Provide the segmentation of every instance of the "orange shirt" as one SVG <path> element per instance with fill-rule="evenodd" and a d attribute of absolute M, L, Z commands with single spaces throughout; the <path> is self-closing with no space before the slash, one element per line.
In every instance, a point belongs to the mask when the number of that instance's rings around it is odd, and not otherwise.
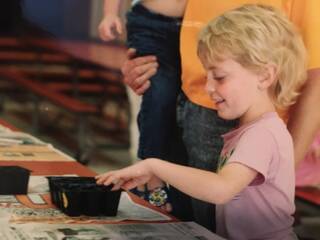
<path fill-rule="evenodd" d="M 243 4 L 256 3 L 271 5 L 284 10 L 292 21 L 296 24 L 302 35 L 308 51 L 309 59 L 308 68 L 320 68 L 320 17 L 319 13 L 320 5 L 320 0 L 224 0 L 189 0 L 186 9 L 184 16 L 184 22 L 181 31 L 181 41 L 180 46 L 182 70 L 182 89 L 190 101 L 202 106 L 209 108 L 214 108 L 214 103 L 209 98 L 205 90 L 206 79 L 206 75 L 204 70 L 197 55 L 197 38 L 200 31 L 210 20 L 228 10 L 238 7 Z"/>

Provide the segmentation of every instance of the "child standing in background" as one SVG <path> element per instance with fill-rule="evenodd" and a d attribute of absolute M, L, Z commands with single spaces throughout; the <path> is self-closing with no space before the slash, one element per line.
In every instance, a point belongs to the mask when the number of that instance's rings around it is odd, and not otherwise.
<path fill-rule="evenodd" d="M 136 50 L 136 56 L 156 55 L 159 66 L 155 63 L 154 70 L 157 73 L 150 79 L 151 87 L 143 94 L 142 101 L 138 118 L 138 124 L 140 135 L 139 139 L 138 158 L 143 159 L 153 157 L 171 160 L 170 155 L 173 149 L 171 149 L 173 139 L 172 135 L 175 130 L 176 122 L 175 113 L 177 96 L 181 86 L 181 72 L 179 46 L 179 37 L 182 18 L 187 0 L 147 0 L 137 1 L 132 1 L 132 9 L 127 15 L 127 46 Z M 101 38 L 106 41 L 114 39 L 117 35 L 122 33 L 122 27 L 119 15 L 119 11 L 121 0 L 105 0 L 104 5 L 104 17 L 99 26 Z M 150 201 L 157 206 L 165 204 L 167 196 L 167 189 L 163 183 L 157 181 L 148 183 L 148 189 L 140 188 L 135 193 Z M 151 195 L 159 193 L 165 198 L 159 202 L 154 202 Z M 170 206 L 167 204 L 167 210 L 170 211 Z"/>
<path fill-rule="evenodd" d="M 228 11 L 210 22 L 200 35 L 198 47 L 198 54 L 207 72 L 207 82 L 206 89 L 211 98 L 216 104 L 219 117 L 229 120 L 239 119 L 239 127 L 224 135 L 224 144 L 219 163 L 218 173 L 177 165 L 155 158 L 147 159 L 127 168 L 102 174 L 96 177 L 98 184 L 114 184 L 114 189 L 122 188 L 129 189 L 152 180 L 162 180 L 195 198 L 217 204 L 216 220 L 218 234 L 228 239 L 271 239 L 276 240 L 297 239 L 292 228 L 294 207 L 294 160 L 292 139 L 284 123 L 277 114 L 276 109 L 286 108 L 294 103 L 306 78 L 306 53 L 302 39 L 291 22 L 280 11 L 268 6 L 258 5 L 244 5 L 244 6 Z"/>

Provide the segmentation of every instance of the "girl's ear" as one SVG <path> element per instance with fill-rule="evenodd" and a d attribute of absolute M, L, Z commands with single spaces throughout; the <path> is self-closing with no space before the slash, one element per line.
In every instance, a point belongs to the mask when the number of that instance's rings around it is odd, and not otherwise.
<path fill-rule="evenodd" d="M 267 89 L 275 82 L 277 75 L 277 68 L 276 66 L 272 64 L 268 64 L 264 69 L 261 74 L 261 77 L 259 82 L 258 85 L 259 90 L 263 90 Z"/>

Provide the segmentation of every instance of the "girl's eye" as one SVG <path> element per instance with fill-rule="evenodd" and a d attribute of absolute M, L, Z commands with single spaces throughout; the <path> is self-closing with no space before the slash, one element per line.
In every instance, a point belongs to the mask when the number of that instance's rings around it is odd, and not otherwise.
<path fill-rule="evenodd" d="M 221 81 L 226 77 L 224 76 L 216 76 L 213 78 L 217 81 Z"/>

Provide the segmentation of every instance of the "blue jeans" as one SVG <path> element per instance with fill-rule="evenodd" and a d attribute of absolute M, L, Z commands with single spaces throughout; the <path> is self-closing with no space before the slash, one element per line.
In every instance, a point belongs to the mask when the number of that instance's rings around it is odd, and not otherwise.
<path fill-rule="evenodd" d="M 157 72 L 151 79 L 151 87 L 144 93 L 138 118 L 138 125 L 140 133 L 139 142 L 138 157 L 142 159 L 150 157 L 155 157 L 163 159 L 170 159 L 170 151 L 172 140 L 172 135 L 176 120 L 176 103 L 177 97 L 181 84 L 180 78 L 181 74 L 179 46 L 179 37 L 181 22 L 181 18 L 173 18 L 161 15 L 150 11 L 141 5 L 137 3 L 127 15 L 127 20 L 128 46 L 137 49 L 137 56 L 152 55 L 156 55 L 159 65 Z"/>
<path fill-rule="evenodd" d="M 196 168 L 216 172 L 219 157 L 223 146 L 223 140 L 221 136 L 237 125 L 237 121 L 227 121 L 220 118 L 215 110 L 209 109 L 195 104 L 188 100 L 186 96 L 181 92 L 178 98 L 177 113 L 177 120 L 178 130 L 175 132 L 182 135 L 176 137 L 175 148 L 178 150 L 172 161 L 179 164 Z M 215 206 L 211 204 L 192 198 L 172 188 L 172 202 L 174 211 L 173 214 L 179 218 L 185 220 L 192 220 L 205 227 L 210 230 L 215 231 Z"/>

